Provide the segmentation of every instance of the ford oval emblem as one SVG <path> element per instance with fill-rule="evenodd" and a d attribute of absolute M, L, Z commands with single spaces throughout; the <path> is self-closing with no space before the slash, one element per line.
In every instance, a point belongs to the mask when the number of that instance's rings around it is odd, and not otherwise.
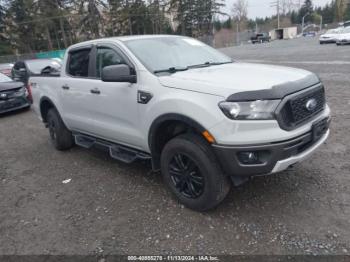
<path fill-rule="evenodd" d="M 306 109 L 311 112 L 312 111 L 314 111 L 316 109 L 317 105 L 317 100 L 313 98 L 311 99 L 309 99 L 306 104 Z"/>

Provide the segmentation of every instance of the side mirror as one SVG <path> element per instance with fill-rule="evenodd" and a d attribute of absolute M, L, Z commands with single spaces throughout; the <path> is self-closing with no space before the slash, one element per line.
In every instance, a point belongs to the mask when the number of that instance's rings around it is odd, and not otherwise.
<path fill-rule="evenodd" d="M 124 64 L 119 64 L 121 65 L 113 65 L 104 67 L 102 70 L 101 80 L 105 82 L 121 82 L 136 83 L 136 75 L 132 74 L 131 69 L 128 65 Z"/>

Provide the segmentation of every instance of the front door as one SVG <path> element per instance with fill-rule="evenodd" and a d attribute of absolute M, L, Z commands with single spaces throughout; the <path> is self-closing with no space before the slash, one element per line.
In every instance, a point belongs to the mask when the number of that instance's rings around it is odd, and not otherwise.
<path fill-rule="evenodd" d="M 95 124 L 94 130 L 89 130 L 100 137 L 111 141 L 138 148 L 142 145 L 142 133 L 139 129 L 139 119 L 137 97 L 138 84 L 134 84 L 121 82 L 105 82 L 101 81 L 101 73 L 104 67 L 112 65 L 125 64 L 134 67 L 131 63 L 115 45 L 100 45 L 95 47 L 95 73 L 94 71 L 95 79 L 90 80 L 89 88 L 91 88 L 88 103 L 91 107 L 89 111 L 92 113 L 91 117 L 93 117 Z"/>

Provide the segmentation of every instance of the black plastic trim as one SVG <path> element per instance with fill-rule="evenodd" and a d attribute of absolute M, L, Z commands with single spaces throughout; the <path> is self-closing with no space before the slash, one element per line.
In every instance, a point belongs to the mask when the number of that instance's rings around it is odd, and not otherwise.
<path fill-rule="evenodd" d="M 54 107 L 55 109 L 59 115 L 60 115 L 60 114 L 57 108 L 53 102 L 49 97 L 45 96 L 44 96 L 40 99 L 39 106 L 40 113 L 43 123 L 47 124 L 45 123 L 47 123 L 42 114 L 43 112 L 41 111 L 41 107 L 42 103 L 46 101 L 47 102 L 48 102 L 52 105 L 53 109 Z M 64 122 L 63 118 L 60 116 L 63 122 Z"/>
<path fill-rule="evenodd" d="M 138 93 L 138 98 L 137 100 L 139 104 L 148 104 L 151 99 L 153 98 L 153 94 L 151 93 L 139 90 Z"/>
<path fill-rule="evenodd" d="M 291 82 L 287 82 L 283 84 L 274 86 L 270 89 L 251 91 L 242 92 L 234 94 L 228 97 L 226 101 L 231 102 L 239 102 L 259 100 L 273 100 L 282 99 L 288 95 L 298 92 L 304 89 L 306 89 L 315 85 L 320 84 L 320 80 L 317 75 L 311 74 L 306 77 L 296 81 Z"/>
<path fill-rule="evenodd" d="M 161 154 L 157 153 L 156 142 L 155 142 L 157 138 L 155 136 L 159 127 L 165 122 L 168 121 L 180 121 L 185 123 L 201 133 L 205 131 L 206 129 L 201 125 L 194 120 L 189 117 L 180 114 L 172 113 L 168 113 L 170 114 L 165 114 L 160 116 L 154 120 L 149 130 L 148 139 L 149 146 L 152 156 L 152 162 L 153 170 L 158 170 L 160 167 L 160 155 Z"/>
<path fill-rule="evenodd" d="M 282 116 L 281 112 L 286 104 L 292 99 L 299 96 L 304 95 L 315 92 L 315 90 L 321 89 L 325 90 L 324 89 L 323 85 L 320 83 L 308 89 L 305 89 L 293 94 L 286 96 L 278 106 L 275 112 L 275 116 L 281 129 L 288 131 L 294 130 L 295 129 L 301 126 L 307 122 L 315 118 L 319 115 L 324 111 L 326 106 L 326 101 L 323 107 L 323 108 L 317 111 L 316 111 L 308 117 L 299 123 L 291 126 L 287 126 Z"/>
<path fill-rule="evenodd" d="M 271 173 L 277 162 L 299 154 L 306 150 L 315 144 L 319 140 L 314 140 L 312 131 L 311 131 L 301 136 L 286 141 L 256 145 L 232 146 L 212 145 L 213 149 L 225 173 L 231 176 L 246 176 L 250 177 L 260 175 L 265 175 Z M 262 151 L 268 153 L 268 154 L 265 160 L 262 164 L 250 165 L 245 165 L 240 162 L 237 155 L 240 152 L 250 152 L 252 151 Z M 327 121 L 327 131 L 329 127 L 330 117 Z"/>

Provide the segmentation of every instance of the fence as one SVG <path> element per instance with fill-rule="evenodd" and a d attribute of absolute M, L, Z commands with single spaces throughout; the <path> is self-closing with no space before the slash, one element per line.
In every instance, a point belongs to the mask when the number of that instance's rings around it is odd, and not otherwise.
<path fill-rule="evenodd" d="M 36 53 L 28 54 L 14 55 L 0 56 L 0 63 L 13 63 L 20 60 L 36 59 L 45 58 L 59 58 L 63 59 L 65 52 L 65 50 L 55 50 L 57 51 L 52 51 Z"/>

